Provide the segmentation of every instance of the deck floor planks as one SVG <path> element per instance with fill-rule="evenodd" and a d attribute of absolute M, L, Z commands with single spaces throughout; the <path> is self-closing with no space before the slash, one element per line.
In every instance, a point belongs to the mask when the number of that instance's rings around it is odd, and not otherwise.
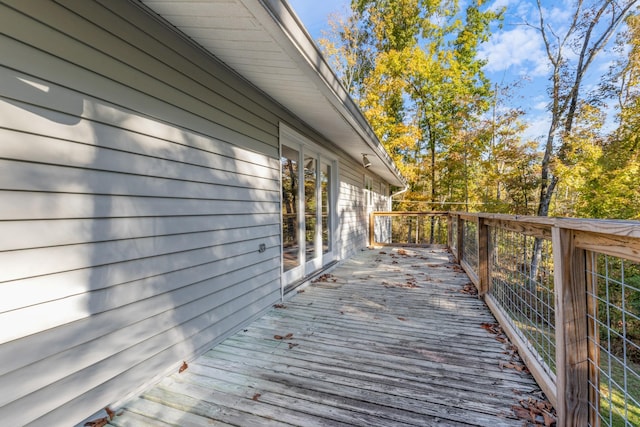
<path fill-rule="evenodd" d="M 524 422 L 515 418 L 511 407 L 530 396 L 538 398 L 539 389 L 530 375 L 500 366 L 509 360 L 503 344 L 481 327 L 482 322 L 496 322 L 482 301 L 463 291 L 470 280 L 450 259 L 446 249 L 386 249 L 363 251 L 244 329 L 189 364 L 189 369 L 181 374 L 174 374 L 127 404 L 111 424 L 120 427 L 146 422 L 153 426 L 156 419 L 170 425 L 265 425 L 334 426 L 344 425 L 381 426 L 522 426 Z M 275 339 L 288 334 L 293 334 L 289 339 Z"/>

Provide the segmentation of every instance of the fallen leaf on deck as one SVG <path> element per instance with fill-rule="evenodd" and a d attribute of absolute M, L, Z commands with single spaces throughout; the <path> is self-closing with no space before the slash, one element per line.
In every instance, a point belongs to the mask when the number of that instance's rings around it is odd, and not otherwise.
<path fill-rule="evenodd" d="M 462 293 L 463 293 L 471 295 L 477 295 L 478 293 L 477 289 L 476 288 L 473 284 L 474 283 L 468 282 L 470 283 L 465 284 L 462 290 L 459 291 Z"/>
<path fill-rule="evenodd" d="M 327 282 L 328 280 L 333 278 L 333 276 L 331 274 L 327 273 L 325 274 L 323 274 L 316 279 L 312 281 L 312 283 L 323 282 Z M 334 282 L 337 280 L 333 279 Z"/>
<path fill-rule="evenodd" d="M 556 424 L 556 420 L 555 417 L 550 414 L 546 412 L 543 412 L 543 416 L 545 424 L 546 427 L 550 427 Z"/>
<path fill-rule="evenodd" d="M 287 308 L 286 305 L 280 303 L 278 304 L 273 305 L 274 308 L 279 309 L 285 309 Z"/>
<path fill-rule="evenodd" d="M 108 406 L 104 408 L 107 413 L 108 417 L 109 420 L 113 420 L 113 419 L 115 416 L 116 415 L 114 411 L 112 411 Z"/>
<path fill-rule="evenodd" d="M 253 395 L 252 400 L 257 401 L 258 401 L 261 395 L 260 393 L 257 393 Z"/>
<path fill-rule="evenodd" d="M 289 343 L 288 346 L 289 344 L 289 349 L 292 349 L 300 344 L 297 343 Z"/>
<path fill-rule="evenodd" d="M 383 280 L 382 285 L 386 288 L 407 288 L 411 289 L 420 288 L 415 282 L 416 281 L 409 281 L 406 283 L 391 283 L 384 281 Z"/>
<path fill-rule="evenodd" d="M 179 369 L 179 371 L 177 372 L 181 373 L 185 371 L 187 368 L 188 370 L 188 365 L 187 363 L 183 361 L 183 363 Z"/>
<path fill-rule="evenodd" d="M 293 337 L 293 333 L 289 333 L 284 336 L 278 335 L 274 335 L 274 339 L 279 340 L 285 340 L 292 339 Z"/>
<path fill-rule="evenodd" d="M 520 406 L 513 405 L 512 409 L 515 415 L 520 419 L 530 421 L 533 425 L 538 426 L 553 427 L 557 423 L 555 411 L 548 401 L 537 401 L 536 399 L 530 398 L 527 400 L 520 400 Z"/>
<path fill-rule="evenodd" d="M 516 417 L 520 419 L 529 419 L 530 415 L 529 411 L 519 406 L 512 406 L 512 409 Z"/>
<path fill-rule="evenodd" d="M 306 292 L 305 291 L 303 288 L 302 290 L 298 290 L 297 292 L 298 294 Z"/>
<path fill-rule="evenodd" d="M 382 251 L 380 251 L 379 254 L 388 254 L 386 252 Z"/>
<path fill-rule="evenodd" d="M 498 323 L 488 323 L 484 322 L 486 323 L 481 323 L 481 327 L 486 330 L 490 333 L 495 334 L 495 335 L 502 334 L 502 329 Z"/>
<path fill-rule="evenodd" d="M 407 319 L 403 317 L 397 317 L 397 319 L 403 321 L 407 321 Z"/>
<path fill-rule="evenodd" d="M 102 417 L 104 418 L 96 419 L 98 420 L 89 421 L 84 424 L 84 426 L 93 427 L 102 427 L 108 424 L 108 420 L 107 417 Z"/>

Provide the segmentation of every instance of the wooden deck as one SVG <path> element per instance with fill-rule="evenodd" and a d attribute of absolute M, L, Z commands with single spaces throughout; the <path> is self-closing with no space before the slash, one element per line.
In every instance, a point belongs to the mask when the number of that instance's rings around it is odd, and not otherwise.
<path fill-rule="evenodd" d="M 110 423 L 114 426 L 205 426 L 228 425 L 254 426 L 279 425 L 319 426 L 359 425 L 366 426 L 522 426 L 527 424 L 515 417 L 512 407 L 529 398 L 540 399 L 540 390 L 530 375 L 519 370 L 520 366 L 509 352 L 509 344 L 501 342 L 481 324 L 496 322 L 482 301 L 467 292 L 469 279 L 453 262 L 445 249 L 385 249 L 363 251 L 243 330 L 191 363 L 185 372 L 174 374 L 126 405 Z"/>

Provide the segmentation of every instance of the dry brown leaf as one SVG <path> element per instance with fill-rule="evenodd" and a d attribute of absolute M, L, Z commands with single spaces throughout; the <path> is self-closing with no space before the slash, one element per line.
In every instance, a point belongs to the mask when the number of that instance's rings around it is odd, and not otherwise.
<path fill-rule="evenodd" d="M 285 335 L 284 339 L 291 339 L 293 337 L 293 333 L 287 333 L 289 334 Z"/>
<path fill-rule="evenodd" d="M 407 321 L 407 319 L 403 317 L 397 317 L 397 319 L 403 321 Z"/>
<path fill-rule="evenodd" d="M 284 338 L 284 337 L 280 335 L 274 335 L 274 339 L 279 340 L 285 339 Z"/>
<path fill-rule="evenodd" d="M 543 412 L 542 414 L 544 419 L 545 425 L 545 427 L 551 427 L 556 424 L 556 418 L 552 416 L 552 415 L 546 412 Z"/>
<path fill-rule="evenodd" d="M 83 426 L 94 427 L 103 427 L 108 424 L 108 420 L 107 417 L 105 417 L 91 421 L 86 422 Z"/>
<path fill-rule="evenodd" d="M 528 410 L 519 406 L 514 405 L 513 407 L 512 405 L 512 409 L 516 417 L 520 419 L 529 419 L 530 414 Z"/>
<path fill-rule="evenodd" d="M 258 401 L 261 395 L 260 393 L 257 393 L 253 395 L 252 400 L 257 401 Z"/>
<path fill-rule="evenodd" d="M 273 305 L 274 308 L 279 309 L 285 309 L 287 308 L 286 305 L 280 303 L 278 304 Z"/>
<path fill-rule="evenodd" d="M 179 371 L 177 372 L 181 373 L 185 371 L 187 368 L 188 370 L 188 365 L 187 363 L 183 361 L 183 363 L 179 369 Z"/>
<path fill-rule="evenodd" d="M 299 345 L 300 344 L 294 343 L 289 343 L 288 346 L 289 344 L 289 349 L 293 349 L 295 347 Z"/>
<path fill-rule="evenodd" d="M 112 421 L 115 416 L 116 415 L 114 411 L 112 411 L 108 406 L 104 408 L 108 416 L 108 419 Z"/>
<path fill-rule="evenodd" d="M 329 274 L 330 273 L 326 273 L 321 275 L 316 279 L 312 281 L 312 283 L 325 282 L 326 282 L 331 279 L 335 282 L 337 280 L 333 279 L 333 275 Z"/>
<path fill-rule="evenodd" d="M 484 322 L 486 323 L 481 323 L 481 327 L 489 332 L 493 334 L 497 334 L 501 333 L 501 329 L 498 323 L 488 323 Z"/>
<path fill-rule="evenodd" d="M 506 368 L 511 369 L 515 368 L 515 365 L 511 364 L 513 363 L 506 362 L 502 362 L 502 360 L 499 364 L 499 367 L 502 369 Z"/>
<path fill-rule="evenodd" d="M 297 291 L 298 294 L 303 293 L 306 291 L 303 289 Z"/>
<path fill-rule="evenodd" d="M 539 401 L 530 397 L 526 400 L 520 400 L 520 406 L 512 406 L 515 415 L 520 419 L 530 421 L 533 425 L 538 426 L 544 425 L 546 427 L 550 427 L 555 426 L 557 422 L 553 408 L 549 401 Z"/>

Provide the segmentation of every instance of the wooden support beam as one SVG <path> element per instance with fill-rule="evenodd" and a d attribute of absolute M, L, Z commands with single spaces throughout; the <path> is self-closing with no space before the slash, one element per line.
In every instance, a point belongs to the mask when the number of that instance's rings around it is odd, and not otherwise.
<path fill-rule="evenodd" d="M 585 250 L 575 247 L 573 231 L 554 227 L 552 231 L 552 240 L 553 246 L 556 325 L 556 359 L 557 375 L 556 379 L 558 426 L 581 427 L 587 425 L 589 412 L 588 395 L 588 375 L 589 371 L 588 360 L 586 274 L 586 259 Z"/>
<path fill-rule="evenodd" d="M 478 271 L 479 283 L 478 292 L 480 296 L 484 296 L 489 291 L 490 273 L 490 250 L 489 227 L 485 222 L 483 218 L 479 218 L 478 227 Z"/>

